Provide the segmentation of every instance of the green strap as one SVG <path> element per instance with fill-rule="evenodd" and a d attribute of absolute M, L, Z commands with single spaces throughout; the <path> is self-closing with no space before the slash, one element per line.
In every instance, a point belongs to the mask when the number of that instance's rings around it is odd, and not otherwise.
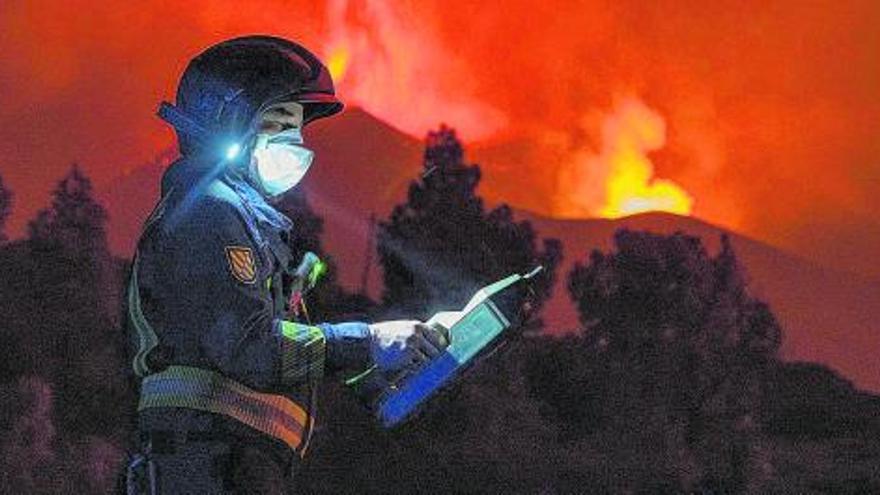
<path fill-rule="evenodd" d="M 326 340 L 322 330 L 318 327 L 282 320 L 281 325 L 282 339 L 282 382 L 290 385 L 310 379 L 317 380 L 323 375 L 326 349 Z"/>
<path fill-rule="evenodd" d="M 128 309 L 129 317 L 136 330 L 139 341 L 139 348 L 133 360 L 133 369 L 137 376 L 142 377 L 149 375 L 150 371 L 146 361 L 147 356 L 158 344 L 158 338 L 155 332 L 149 324 L 144 316 L 139 292 L 138 275 L 138 260 L 140 256 L 136 253 L 133 261 L 131 275 L 128 290 Z"/>
<path fill-rule="evenodd" d="M 138 270 L 139 250 L 136 250 L 133 260 L 127 296 L 129 317 L 137 332 L 139 343 L 138 350 L 133 360 L 133 369 L 137 376 L 144 377 L 150 373 L 146 360 L 147 356 L 158 344 L 158 337 L 147 321 L 143 313 L 139 291 L 138 276 Z M 157 204 L 144 224 L 141 236 L 143 237 L 164 214 L 171 196 L 176 188 L 172 187 L 165 193 Z"/>

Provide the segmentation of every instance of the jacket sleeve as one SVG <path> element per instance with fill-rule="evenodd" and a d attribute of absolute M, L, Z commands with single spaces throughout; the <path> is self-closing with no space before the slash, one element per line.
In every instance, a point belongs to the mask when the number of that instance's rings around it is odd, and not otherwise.
<path fill-rule="evenodd" d="M 342 370 L 360 372 L 369 367 L 372 361 L 370 352 L 372 339 L 368 324 L 360 322 L 348 322 L 336 324 L 318 324 L 325 337 L 326 343 L 326 353 L 327 369 L 332 372 L 343 371 Z"/>

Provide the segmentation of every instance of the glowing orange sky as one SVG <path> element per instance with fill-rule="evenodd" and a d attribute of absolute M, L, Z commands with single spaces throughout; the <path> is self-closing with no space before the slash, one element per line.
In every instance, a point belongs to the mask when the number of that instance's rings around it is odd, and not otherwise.
<path fill-rule="evenodd" d="M 663 130 L 662 140 L 640 149 L 637 162 L 648 164 L 659 186 L 670 183 L 693 198 L 693 214 L 816 259 L 843 258 L 841 265 L 879 277 L 880 223 L 876 216 L 880 191 L 880 33 L 880 5 L 876 2 L 752 2 L 533 1 L 479 2 L 421 1 L 235 2 L 51 2 L 6 0 L 0 15 L 0 173 L 17 195 L 11 233 L 19 236 L 28 219 L 47 202 L 48 192 L 73 161 L 79 161 L 100 187 L 122 171 L 146 163 L 171 142 L 171 134 L 153 115 L 157 102 L 171 97 L 177 79 L 189 57 L 221 38 L 262 31 L 295 38 L 325 56 L 348 50 L 340 91 L 344 99 L 417 136 L 441 121 L 456 127 L 468 142 L 469 157 L 482 162 L 486 197 L 549 214 L 586 214 L 595 209 L 589 185 L 565 177 L 591 177 L 593 165 L 615 154 L 603 131 L 630 104 Z"/>

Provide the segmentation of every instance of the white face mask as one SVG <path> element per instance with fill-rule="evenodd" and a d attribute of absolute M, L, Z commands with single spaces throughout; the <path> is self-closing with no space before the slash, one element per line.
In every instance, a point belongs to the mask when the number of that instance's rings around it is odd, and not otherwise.
<path fill-rule="evenodd" d="M 299 128 L 292 128 L 273 135 L 258 134 L 252 157 L 252 168 L 255 172 L 256 177 L 266 194 L 273 197 L 281 195 L 292 188 L 300 182 L 308 170 L 314 158 L 314 152 L 302 146 L 303 139 Z"/>

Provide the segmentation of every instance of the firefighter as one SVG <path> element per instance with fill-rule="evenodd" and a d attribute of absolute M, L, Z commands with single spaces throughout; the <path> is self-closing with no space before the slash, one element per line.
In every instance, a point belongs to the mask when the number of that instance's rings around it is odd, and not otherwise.
<path fill-rule="evenodd" d="M 128 493 L 290 493 L 297 461 L 305 454 L 314 425 L 316 387 L 321 377 L 375 366 L 387 373 L 399 372 L 439 354 L 449 342 L 443 332 L 411 319 L 374 323 L 354 322 L 314 325 L 289 319 L 291 284 L 310 271 L 292 258 L 288 241 L 295 226 L 272 205 L 302 179 L 315 157 L 302 138 L 302 129 L 310 123 L 342 111 L 328 70 L 312 53 L 292 41 L 268 36 L 249 36 L 225 41 L 207 49 L 190 62 L 180 80 L 175 104 L 162 103 L 158 115 L 176 131 L 181 156 L 163 175 L 160 200 L 145 224 L 134 258 L 126 302 L 132 340 L 134 373 L 141 379 L 138 420 L 141 447 L 129 465 L 126 480 Z"/>

